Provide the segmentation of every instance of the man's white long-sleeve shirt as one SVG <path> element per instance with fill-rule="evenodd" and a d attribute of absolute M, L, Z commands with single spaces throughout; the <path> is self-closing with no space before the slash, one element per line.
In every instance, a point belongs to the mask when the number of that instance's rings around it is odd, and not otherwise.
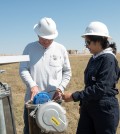
<path fill-rule="evenodd" d="M 55 91 L 58 87 L 63 92 L 70 80 L 71 74 L 71 69 L 67 51 L 65 47 L 62 45 L 58 43 L 53 41 L 51 45 L 47 48 L 46 49 L 37 41 L 29 44 L 28 44 L 24 50 L 23 55 L 29 55 L 30 57 L 30 61 L 20 63 L 20 75 L 22 79 L 25 83 L 27 87 L 25 99 L 25 103 L 26 102 L 30 99 L 31 88 L 37 85 L 40 89 L 40 90 L 45 91 L 50 93 L 51 99 L 55 93 L 50 91 Z"/>

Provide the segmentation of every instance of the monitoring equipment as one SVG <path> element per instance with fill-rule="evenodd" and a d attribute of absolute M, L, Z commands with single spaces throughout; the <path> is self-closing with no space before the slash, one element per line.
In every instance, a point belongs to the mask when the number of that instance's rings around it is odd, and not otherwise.
<path fill-rule="evenodd" d="M 52 100 L 50 100 L 49 94 L 45 92 L 40 92 L 39 94 L 34 97 L 33 102 L 35 104 L 31 104 L 31 103 L 29 100 L 26 104 L 26 105 L 28 109 L 32 109 L 30 113 L 29 111 L 30 116 L 35 119 L 36 123 L 36 125 L 42 130 L 40 131 L 48 133 L 50 132 L 57 133 L 55 134 L 61 133 L 65 131 L 68 125 L 68 122 L 66 116 L 66 112 L 64 108 L 59 104 L 56 102 Z M 33 126 L 33 124 L 30 124 L 30 126 Z M 31 120 L 30 122 L 32 123 Z M 40 100 L 42 101 L 39 101 Z"/>

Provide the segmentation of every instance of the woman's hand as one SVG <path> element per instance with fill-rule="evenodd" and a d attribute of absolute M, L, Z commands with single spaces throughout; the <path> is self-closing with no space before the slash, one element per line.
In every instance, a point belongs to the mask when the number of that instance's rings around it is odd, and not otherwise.
<path fill-rule="evenodd" d="M 66 102 L 68 102 L 73 101 L 72 94 L 73 93 L 64 93 L 66 94 L 62 94 L 62 99 Z"/>
<path fill-rule="evenodd" d="M 36 94 L 38 94 L 39 90 L 38 86 L 35 86 L 31 88 L 31 95 L 30 100 L 34 100 L 33 99 Z"/>

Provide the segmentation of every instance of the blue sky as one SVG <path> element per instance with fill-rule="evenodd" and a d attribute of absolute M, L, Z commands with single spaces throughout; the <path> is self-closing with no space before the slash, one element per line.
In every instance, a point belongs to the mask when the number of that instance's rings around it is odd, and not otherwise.
<path fill-rule="evenodd" d="M 119 52 L 120 50 L 120 8 L 119 10 L 120 5 L 120 1 L 118 0 L 84 0 L 86 1 L 80 0 L 18 0 L 11 0 L 13 1 L 7 0 L 1 0 L 0 3 L 0 54 L 22 54 L 23 49 L 24 49 L 27 44 L 33 41 L 38 40 L 37 36 L 34 32 L 33 30 L 33 26 L 43 17 L 50 17 L 56 22 L 59 35 L 55 40 L 56 41 L 62 44 L 68 49 L 76 49 L 82 51 L 84 47 L 84 39 L 81 38 L 81 36 L 84 32 L 87 25 L 92 21 L 100 21 L 106 24 L 109 30 L 110 35 L 114 39 L 110 40 L 116 42 L 118 49 Z"/>

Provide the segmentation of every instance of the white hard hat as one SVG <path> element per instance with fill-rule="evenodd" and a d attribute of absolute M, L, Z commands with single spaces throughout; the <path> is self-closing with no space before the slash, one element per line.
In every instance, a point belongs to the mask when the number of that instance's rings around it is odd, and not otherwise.
<path fill-rule="evenodd" d="M 34 25 L 34 28 L 33 28 L 36 34 L 41 37 L 47 39 L 55 39 L 58 35 L 58 31 L 57 31 L 55 22 L 50 18 L 45 18 L 47 17 L 43 18 L 39 21 L 39 23 Z"/>
<path fill-rule="evenodd" d="M 82 36 L 83 38 L 88 35 L 102 36 L 104 37 L 111 38 L 109 35 L 109 32 L 107 27 L 104 23 L 97 21 L 93 22 L 91 22 L 87 27 L 84 34 Z"/>

